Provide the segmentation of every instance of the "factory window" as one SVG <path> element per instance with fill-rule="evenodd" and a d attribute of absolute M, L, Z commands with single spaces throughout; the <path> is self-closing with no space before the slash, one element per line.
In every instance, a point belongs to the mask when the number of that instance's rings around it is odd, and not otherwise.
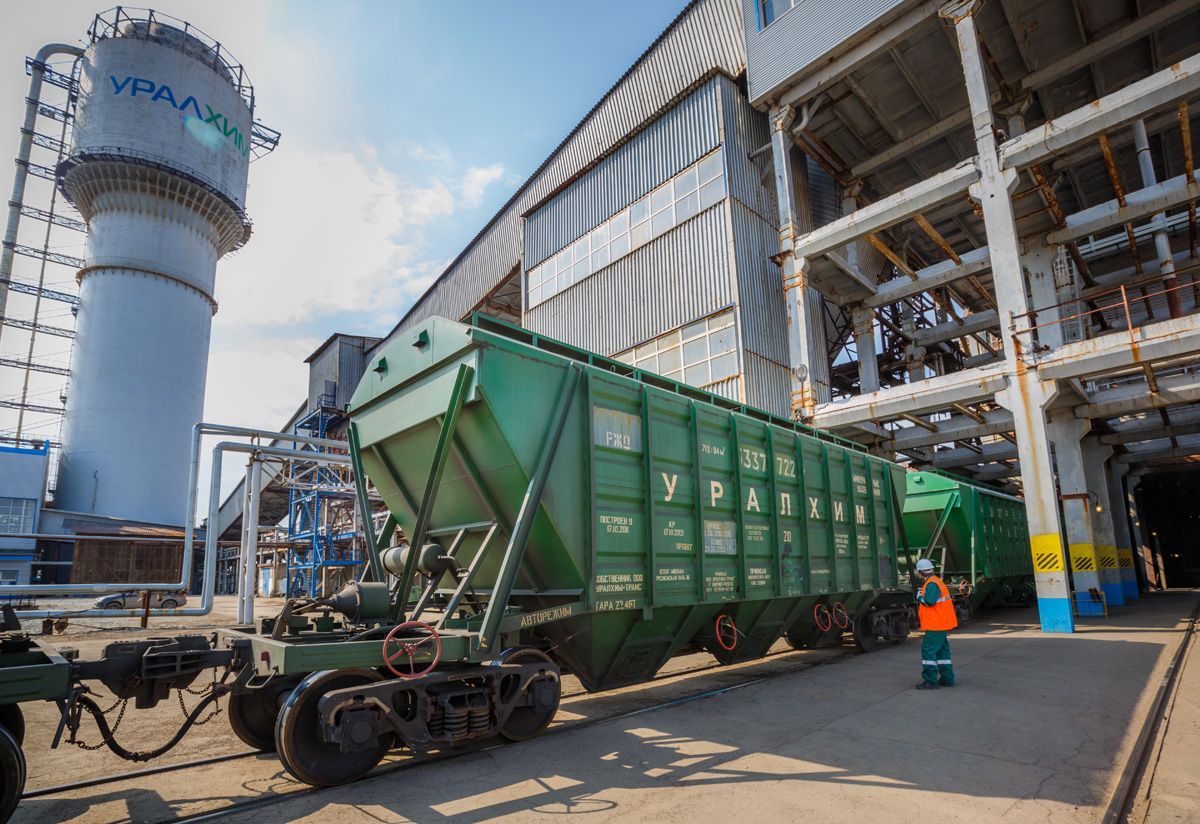
<path fill-rule="evenodd" d="M 615 356 L 618 360 L 667 378 L 699 387 L 703 387 L 737 375 L 738 371 L 734 315 L 732 309 L 682 327 Z"/>
<path fill-rule="evenodd" d="M 717 149 L 618 213 L 540 264 L 527 271 L 527 307 L 533 307 L 580 281 L 717 203 L 726 195 L 722 150 Z"/>
<path fill-rule="evenodd" d="M 797 4 L 798 0 L 760 0 L 761 25 L 764 27 L 768 26 L 781 16 L 792 8 Z"/>
<path fill-rule="evenodd" d="M 33 531 L 36 506 L 36 500 L 30 499 L 0 497 L 0 532 L 7 533 L 29 533 Z"/>

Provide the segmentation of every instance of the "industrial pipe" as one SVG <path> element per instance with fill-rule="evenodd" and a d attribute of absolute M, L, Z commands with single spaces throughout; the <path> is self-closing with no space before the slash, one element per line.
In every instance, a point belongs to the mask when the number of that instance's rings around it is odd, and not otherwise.
<path fill-rule="evenodd" d="M 242 520 L 239 539 L 238 566 L 235 574 L 237 602 L 236 620 L 237 624 L 245 624 L 246 571 L 250 564 L 248 557 L 249 548 L 257 543 L 256 521 L 251 521 L 250 517 L 254 502 L 251 498 L 253 486 L 253 468 L 256 462 L 252 455 L 246 465 L 243 482 L 243 493 L 241 497 L 242 509 Z M 255 523 L 255 535 L 253 540 L 248 539 L 248 526 Z"/>
<path fill-rule="evenodd" d="M 262 461 L 256 457 L 252 457 L 247 473 L 247 491 L 248 503 L 243 518 L 243 530 L 245 549 L 243 553 L 245 566 L 239 596 L 239 623 L 248 625 L 254 622 L 255 575 L 257 568 L 258 526 L 261 498 Z"/>
<path fill-rule="evenodd" d="M 190 586 L 192 560 L 194 553 L 194 531 L 193 524 L 198 485 L 198 471 L 199 433 L 216 432 L 291 440 L 308 444 L 344 448 L 345 442 L 289 434 L 201 423 L 194 426 L 193 453 L 193 478 L 187 504 L 188 518 L 186 522 L 181 581 L 165 583 L 135 583 L 13 586 L 5 589 L 8 594 L 104 594 L 136 590 L 187 590 Z M 216 522 L 219 514 L 222 455 L 226 451 L 295 459 L 324 464 L 350 465 L 351 460 L 349 454 L 325 453 L 225 441 L 214 446 L 210 488 L 209 517 L 205 540 L 205 564 L 200 608 L 152 609 L 147 613 L 152 616 L 182 616 L 205 615 L 211 612 L 215 586 L 217 546 Z M 145 611 L 102 609 L 83 610 L 17 610 L 17 616 L 23 618 L 42 618 L 66 615 L 81 617 L 128 617 Z M 31 534 L 24 537 L 65 539 L 61 536 Z M 80 540 L 79 536 L 69 536 L 70 540 Z"/>
<path fill-rule="evenodd" d="M 84 54 L 82 49 L 66 44 L 52 43 L 44 46 L 36 53 L 31 66 L 31 77 L 24 120 L 22 125 L 12 192 L 9 201 L 9 210 L 3 245 L 0 249 L 0 318 L 5 317 L 8 292 L 8 282 L 12 276 L 12 268 L 31 151 L 47 59 L 52 55 L 65 54 L 78 58 Z"/>
<path fill-rule="evenodd" d="M 194 535 L 195 506 L 198 495 L 200 438 L 202 434 L 228 434 L 253 437 L 269 437 L 328 447 L 344 448 L 346 442 L 214 424 L 200 423 L 193 428 L 190 489 L 186 507 L 183 561 L 180 580 L 171 582 L 56 585 L 52 584 L 13 586 L 4 589 L 9 594 L 66 594 L 101 595 L 127 591 L 131 589 L 176 590 L 190 588 L 190 579 L 195 540 Z M 323 463 L 349 464 L 350 456 L 222 441 L 214 450 L 214 473 L 213 490 L 214 500 L 210 502 L 210 524 L 214 524 L 219 511 L 220 453 L 226 451 L 256 453 Z M 26 534 L 4 534 L 0 537 L 52 540 L 71 542 L 88 539 L 93 536 L 56 535 L 30 533 Z M 165 610 L 161 614 L 192 614 L 188 611 Z M 206 534 L 206 551 L 215 536 Z M 129 614 L 119 610 L 115 614 Z"/>
<path fill-rule="evenodd" d="M 1154 227 L 1153 237 L 1166 297 L 1169 315 L 1173 319 L 1181 317 L 1182 313 L 1181 297 L 1177 287 L 1174 258 L 1166 228 L 1166 211 L 1154 214 L 1151 219 L 1151 223 Z M 1154 186 L 1157 182 L 1144 119 L 1133 120 L 1131 126 L 1144 188 Z"/>

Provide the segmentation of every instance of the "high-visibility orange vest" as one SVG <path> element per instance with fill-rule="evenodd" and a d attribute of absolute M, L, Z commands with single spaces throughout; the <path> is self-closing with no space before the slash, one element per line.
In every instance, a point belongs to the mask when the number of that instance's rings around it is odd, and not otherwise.
<path fill-rule="evenodd" d="M 958 626 L 957 617 L 953 602 L 948 589 L 942 580 L 937 576 L 930 576 L 921 585 L 922 593 L 929 582 L 936 583 L 940 595 L 936 603 L 928 606 L 922 602 L 918 604 L 919 623 L 922 630 L 942 631 L 954 629 Z"/>

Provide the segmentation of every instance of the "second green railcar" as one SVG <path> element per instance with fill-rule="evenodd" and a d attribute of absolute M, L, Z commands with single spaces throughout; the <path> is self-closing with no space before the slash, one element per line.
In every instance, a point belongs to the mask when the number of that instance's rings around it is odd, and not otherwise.
<path fill-rule="evenodd" d="M 1024 501 L 997 491 L 934 472 L 913 472 L 908 475 L 903 517 L 906 537 L 916 557 L 932 559 L 949 588 L 973 609 L 1003 604 L 1026 605 L 1033 599 L 1033 574 Z"/>

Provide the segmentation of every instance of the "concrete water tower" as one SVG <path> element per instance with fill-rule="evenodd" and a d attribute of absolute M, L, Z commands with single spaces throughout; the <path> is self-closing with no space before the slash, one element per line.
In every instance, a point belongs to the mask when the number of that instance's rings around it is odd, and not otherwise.
<path fill-rule="evenodd" d="M 191 428 L 202 416 L 217 259 L 248 241 L 251 227 L 244 208 L 250 156 L 273 148 L 278 136 L 254 123 L 254 93 L 242 67 L 217 43 L 183 22 L 149 11 L 117 8 L 96 17 L 82 64 L 70 153 L 58 169 L 59 186 L 88 222 L 85 265 L 80 272 L 80 301 L 63 433 L 63 453 L 56 495 L 56 508 L 178 525 L 184 514 Z"/>

